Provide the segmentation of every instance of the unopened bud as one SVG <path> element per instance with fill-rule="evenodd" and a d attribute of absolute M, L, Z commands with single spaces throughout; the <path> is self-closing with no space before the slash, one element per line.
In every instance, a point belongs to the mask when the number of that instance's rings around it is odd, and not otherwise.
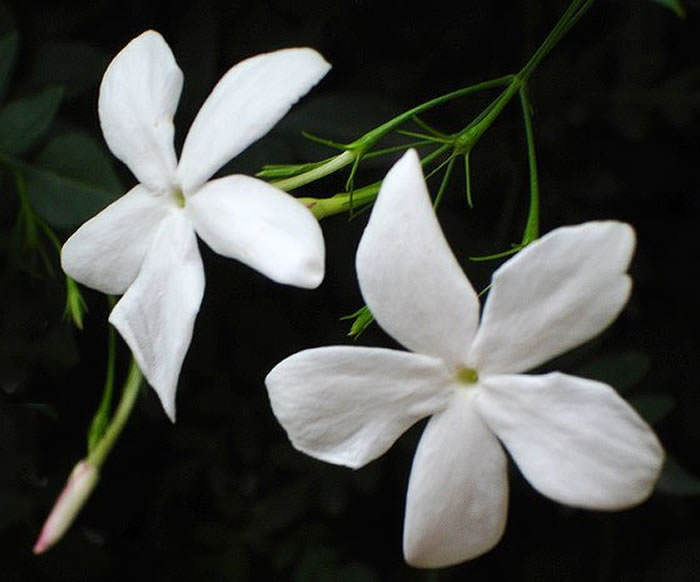
<path fill-rule="evenodd" d="M 33 549 L 34 554 L 43 553 L 56 543 L 63 535 L 70 526 L 86 501 L 89 497 L 98 481 L 98 470 L 87 461 L 81 461 L 74 468 L 63 490 L 57 500 L 42 529 L 38 539 Z"/>

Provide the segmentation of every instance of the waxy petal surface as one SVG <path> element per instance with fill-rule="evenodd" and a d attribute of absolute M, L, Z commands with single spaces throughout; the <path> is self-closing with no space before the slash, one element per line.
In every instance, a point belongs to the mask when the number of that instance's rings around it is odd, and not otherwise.
<path fill-rule="evenodd" d="M 325 248 L 322 233 L 317 221 L 305 206 L 288 194 L 260 180 L 242 175 L 235 175 L 210 181 L 186 202 L 186 211 L 190 217 L 199 236 L 216 252 L 242 262 L 277 282 L 307 288 L 317 287 L 323 279 L 325 266 Z"/>
<path fill-rule="evenodd" d="M 629 265 L 635 245 L 635 233 L 628 224 L 612 221 L 586 223 L 576 226 L 558 228 L 530 245 L 499 268 L 494 274 L 479 330 L 475 338 L 468 360 L 468 365 L 478 369 L 481 375 L 491 373 L 516 373 L 528 370 L 591 339 L 611 324 L 627 302 L 632 282 L 625 272 Z"/>
<path fill-rule="evenodd" d="M 195 235 L 189 220 L 181 210 L 172 210 L 170 214 L 162 221 L 144 261 L 139 275 L 111 312 L 109 320 L 117 329 L 131 349 L 138 364 L 148 381 L 157 393 L 168 416 L 175 421 L 175 393 L 181 367 L 191 340 L 195 319 L 201 303 L 205 284 L 203 268 Z"/>
<path fill-rule="evenodd" d="M 151 30 L 143 33 L 130 42 L 112 61 L 106 71 L 101 84 L 98 103 L 98 112 L 103 133 L 110 150 L 129 167 L 138 180 L 154 192 L 159 192 L 174 185 L 177 161 L 173 143 L 174 130 L 173 119 L 183 84 L 183 76 L 169 47 L 159 33 Z"/>
<path fill-rule="evenodd" d="M 444 408 L 451 399 L 451 378 L 441 361 L 429 357 L 389 349 L 334 346 L 302 351 L 282 361 L 268 375 L 265 380 L 273 411 L 297 449 L 321 460 L 354 468 L 360 467 L 381 455 L 415 422 Z"/>
<path fill-rule="evenodd" d="M 508 490 L 506 457 L 499 443 L 475 411 L 472 390 L 456 389 L 453 400 L 447 409 L 431 418 L 421 438 L 412 466 L 407 495 L 404 529 L 404 552 L 407 563 L 417 567 L 434 568 L 447 566 L 477 557 L 492 548 L 502 538 L 507 516 Z"/>
<path fill-rule="evenodd" d="M 319 53 L 309 48 L 291 48 L 254 56 L 235 65 L 223 76 L 203 105 L 195 119 L 185 140 L 178 170 L 180 182 L 186 194 L 192 193 L 223 165 L 265 134 L 287 113 L 291 106 L 310 90 L 329 70 L 330 66 Z"/>
<path fill-rule="evenodd" d="M 478 410 L 491 430 L 500 438 L 529 482 L 541 493 L 559 502 L 572 506 L 601 510 L 622 509 L 641 502 L 651 493 L 663 461 L 664 453 L 653 431 L 609 385 L 559 373 L 540 376 L 515 375 L 491 376 L 483 379 L 476 401 Z"/>
<path fill-rule="evenodd" d="M 361 292 L 371 311 L 383 329 L 411 351 L 441 358 L 453 366 L 463 363 L 478 323 L 479 307 L 477 296 L 451 251 L 437 221 L 425 184 L 419 160 L 415 151 L 409 150 L 393 167 L 385 177 L 368 223 L 358 247 L 356 265 Z"/>
<path fill-rule="evenodd" d="M 143 262 L 144 257 L 161 222 L 170 211 L 171 207 L 166 199 L 154 196 L 142 186 L 138 185 L 85 223 L 66 241 L 61 252 L 61 262 L 63 270 L 75 280 L 87 286 L 108 294 L 122 294 L 135 279 Z"/>

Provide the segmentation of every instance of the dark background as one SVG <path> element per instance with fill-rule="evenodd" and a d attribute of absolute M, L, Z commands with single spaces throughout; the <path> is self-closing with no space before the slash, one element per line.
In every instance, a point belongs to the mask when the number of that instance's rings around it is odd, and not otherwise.
<path fill-rule="evenodd" d="M 537 494 L 513 468 L 509 523 L 503 541 L 491 552 L 467 564 L 438 571 L 418 571 L 403 564 L 401 542 L 404 497 L 412 457 L 422 424 L 409 431 L 385 456 L 357 472 L 325 464 L 294 451 L 271 413 L 262 379 L 280 359 L 302 348 L 352 342 L 340 317 L 362 306 L 353 271 L 354 252 L 367 216 L 328 218 L 322 224 L 327 246 L 327 276 L 321 288 L 311 292 L 276 285 L 236 262 L 218 256 L 201 244 L 208 285 L 178 389 L 178 423 L 171 426 L 151 389 L 146 388 L 121 439 L 104 468 L 100 485 L 63 541 L 41 558 L 30 551 L 45 517 L 74 463 L 85 455 L 85 433 L 100 396 L 104 376 L 107 308 L 104 296 L 86 289 L 86 328 L 80 333 L 63 320 L 62 277 L 27 267 L 35 259 L 10 244 L 18 205 L 6 173 L 1 179 L 2 295 L 0 350 L 0 580 L 5 581 L 325 581 L 685 581 L 696 580 L 700 571 L 699 484 L 700 404 L 698 389 L 698 224 L 700 108 L 700 5 L 688 1 L 685 21 L 650 0 L 600 0 L 539 68 L 531 83 L 542 198 L 542 230 L 598 218 L 626 219 L 636 227 L 639 241 L 632 271 L 636 286 L 628 308 L 604 335 L 548 367 L 609 380 L 652 419 L 672 461 L 652 499 L 635 509 L 610 514 L 568 509 Z M 350 140 L 411 106 L 457 88 L 518 70 L 566 8 L 562 1 L 427 3 L 409 11 L 402 3 L 358 1 L 205 1 L 189 2 L 9 2 L 20 39 L 19 55 L 7 99 L 19 97 L 51 84 L 62 84 L 66 93 L 50 135 L 78 127 L 101 141 L 96 111 L 97 86 L 108 60 L 133 37 L 150 27 L 165 35 L 186 78 L 176 122 L 178 144 L 203 99 L 223 72 L 242 58 L 281 47 L 309 45 L 320 51 L 335 68 L 271 134 L 222 170 L 254 173 L 263 163 L 319 160 L 330 153 L 298 136 L 302 128 L 338 141 Z M 463 178 L 457 171 L 438 213 L 450 243 L 477 288 L 483 288 L 497 263 L 471 264 L 467 256 L 499 252 L 520 239 L 527 206 L 527 169 L 522 124 L 515 101 L 475 148 L 471 158 L 475 209 L 466 207 Z M 457 101 L 425 117 L 445 131 L 456 131 L 474 118 L 486 101 L 481 97 Z M 303 187 L 303 196 L 328 196 L 342 189 L 342 176 Z M 381 178 L 393 157 L 361 166 L 358 186 Z M 375 325 L 357 341 L 362 345 L 394 345 Z M 127 169 L 113 160 L 124 191 L 135 183 Z M 118 381 L 124 378 L 128 353 L 120 346 Z"/>

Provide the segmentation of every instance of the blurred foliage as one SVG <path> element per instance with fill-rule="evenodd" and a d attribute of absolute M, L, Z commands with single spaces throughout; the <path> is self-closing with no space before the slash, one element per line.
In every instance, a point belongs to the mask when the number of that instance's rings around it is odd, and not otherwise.
<path fill-rule="evenodd" d="M 648 2 L 601 0 L 542 65 L 530 84 L 541 181 L 543 230 L 590 219 L 615 217 L 635 224 L 640 242 L 632 271 L 636 286 L 629 306 L 609 332 L 561 362 L 561 369 L 613 384 L 655 426 L 670 455 L 653 499 L 631 511 L 607 514 L 563 508 L 534 492 L 513 467 L 510 520 L 503 541 L 492 552 L 467 564 L 434 572 L 409 569 L 401 557 L 403 498 L 420 425 L 399 440 L 385 457 L 356 472 L 321 463 L 294 451 L 269 410 L 262 378 L 278 360 L 302 348 L 351 342 L 339 317 L 362 303 L 354 276 L 354 252 L 366 217 L 349 222 L 339 216 L 323 223 L 328 258 L 326 282 L 313 292 L 273 285 L 257 274 L 202 247 L 208 286 L 180 383 L 177 425 L 169 424 L 151 390 L 146 389 L 89 505 L 62 543 L 39 559 L 29 553 L 44 516 L 85 445 L 84 436 L 104 382 L 107 313 L 104 298 L 87 290 L 83 333 L 62 320 L 65 292 L 50 231 L 62 242 L 80 223 L 125 191 L 134 178 L 105 151 L 96 116 L 97 87 L 107 61 L 130 39 L 150 26 L 161 31 L 171 44 L 187 79 L 175 126 L 185 130 L 211 87 L 228 67 L 246 56 L 285 46 L 314 45 L 335 67 L 328 77 L 267 136 L 222 170 L 254 173 L 265 164 L 313 162 L 329 152 L 299 135 L 304 130 L 343 142 L 427 98 L 519 68 L 565 7 L 563 1 L 525 2 L 507 12 L 496 2 L 439 3 L 419 13 L 367 1 L 332 3 L 310 0 L 301 3 L 204 0 L 181 6 L 170 2 L 38 2 L 0 5 L 0 233 L 2 308 L 0 324 L 0 529 L 4 581 L 58 582 L 127 580 L 290 581 L 629 581 L 693 580 L 697 573 L 700 412 L 697 366 L 700 356 L 693 325 L 700 317 L 693 281 L 696 276 L 698 197 L 697 145 L 700 139 L 699 12 L 690 2 L 684 21 Z M 469 263 L 467 256 L 493 253 L 517 239 L 526 212 L 527 172 L 520 119 L 514 107 L 480 143 L 471 160 L 475 209 L 468 210 L 459 178 L 446 191 L 439 216 L 451 245 L 476 287 L 485 288 L 496 263 Z M 463 127 L 485 104 L 485 96 L 453 103 L 425 119 L 441 127 Z M 304 188 L 304 195 L 328 196 L 343 188 L 344 175 Z M 388 160 L 367 160 L 361 180 L 380 180 Z M 358 340 L 364 345 L 395 345 L 373 325 Z M 119 386 L 127 358 L 122 345 L 116 382 Z M 678 13 L 679 2 L 660 2 Z M 428 183 L 436 192 L 440 177 Z"/>

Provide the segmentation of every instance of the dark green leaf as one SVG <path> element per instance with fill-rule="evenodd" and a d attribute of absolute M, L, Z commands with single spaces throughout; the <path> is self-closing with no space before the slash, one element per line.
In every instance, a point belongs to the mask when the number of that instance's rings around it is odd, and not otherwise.
<path fill-rule="evenodd" d="M 251 530 L 256 533 L 267 533 L 280 530 L 297 520 L 307 511 L 310 500 L 309 492 L 311 487 L 311 481 L 306 478 L 302 478 L 282 488 L 276 490 L 266 498 L 257 503 L 254 509 L 251 525 Z"/>
<path fill-rule="evenodd" d="M 645 353 L 634 351 L 628 351 L 619 354 L 599 358 L 589 364 L 578 369 L 577 375 L 607 383 L 612 386 L 619 392 L 623 393 L 628 391 L 646 376 L 650 367 L 650 359 Z"/>
<path fill-rule="evenodd" d="M 124 192 L 113 169 L 109 156 L 93 138 L 86 134 L 74 132 L 58 136 L 49 141 L 37 157 L 35 166 L 24 165 L 22 169 L 26 177 L 27 193 L 33 208 L 54 227 L 63 228 L 75 227 L 91 217 Z"/>
<path fill-rule="evenodd" d="M 675 406 L 675 402 L 673 398 L 664 394 L 644 394 L 630 398 L 629 402 L 637 411 L 649 424 L 654 425 L 666 417 Z"/>
<path fill-rule="evenodd" d="M 379 582 L 380 580 L 377 574 L 373 572 L 370 568 L 363 564 L 358 562 L 354 562 L 341 568 L 338 573 L 338 579 L 344 582 Z"/>
<path fill-rule="evenodd" d="M 23 153 L 33 146 L 48 130 L 56 114 L 62 98 L 63 89 L 54 87 L 46 89 L 37 95 L 16 100 L 9 103 L 0 111 L 0 149 L 11 154 L 19 154 Z"/>
<path fill-rule="evenodd" d="M 6 93 L 15 63 L 18 45 L 18 37 L 17 33 L 13 31 L 0 37 L 0 103 Z"/>
<path fill-rule="evenodd" d="M 4 2 L 0 2 L 0 36 L 4 36 L 6 34 L 16 30 L 16 23 L 13 15 L 8 6 Z"/>
<path fill-rule="evenodd" d="M 680 18 L 685 18 L 686 14 L 685 8 L 680 0 L 651 0 L 667 8 L 676 14 Z"/>
<path fill-rule="evenodd" d="M 700 495 L 700 479 L 683 468 L 674 457 L 668 456 L 657 484 L 657 489 L 668 494 L 685 496 L 686 495 Z"/>
<path fill-rule="evenodd" d="M 113 167 L 110 155 L 93 137 L 86 133 L 76 131 L 59 135 L 49 141 L 35 159 L 35 163 L 44 169 L 51 170 L 60 175 L 73 178 L 94 186 L 98 186 L 112 194 L 111 200 L 122 193 L 123 189 Z"/>
<path fill-rule="evenodd" d="M 104 53 L 93 47 L 84 43 L 53 42 L 42 45 L 37 49 L 29 76 L 30 81 L 34 87 L 43 87 L 49 85 L 60 85 L 65 87 L 65 97 L 71 97 L 87 90 L 97 85 L 106 67 L 108 58 Z"/>

